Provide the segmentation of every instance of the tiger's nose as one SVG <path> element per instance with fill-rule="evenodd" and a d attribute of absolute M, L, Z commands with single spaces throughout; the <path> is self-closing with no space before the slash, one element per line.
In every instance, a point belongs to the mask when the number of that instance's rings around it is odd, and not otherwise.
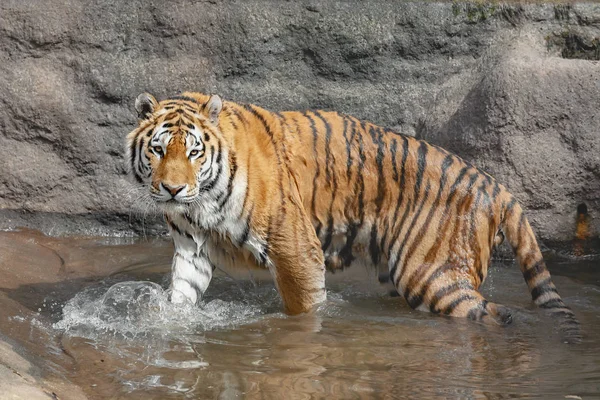
<path fill-rule="evenodd" d="M 185 185 L 173 186 L 162 183 L 161 182 L 161 186 L 166 190 L 174 197 L 186 187 L 188 185 Z"/>

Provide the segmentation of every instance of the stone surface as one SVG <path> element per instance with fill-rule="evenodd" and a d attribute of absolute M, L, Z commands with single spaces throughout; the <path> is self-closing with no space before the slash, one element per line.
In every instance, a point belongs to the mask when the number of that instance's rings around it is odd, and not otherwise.
<path fill-rule="evenodd" d="M 255 103 L 274 110 L 320 108 L 339 110 L 441 144 L 497 176 L 524 203 L 541 238 L 561 240 L 572 238 L 577 204 L 587 203 L 594 232 L 600 231 L 596 214 L 600 208 L 599 129 L 600 68 L 597 60 L 600 31 L 600 4 L 540 4 L 488 5 L 464 3 L 362 2 L 171 1 L 167 4 L 161 1 L 5 0 L 0 3 L 0 150 L 0 227 L 37 226 L 55 234 L 77 233 L 108 234 L 157 233 L 162 226 L 127 178 L 122 157 L 124 137 L 135 125 L 133 101 L 140 92 L 148 91 L 160 97 L 188 90 L 215 92 L 228 99 Z"/>

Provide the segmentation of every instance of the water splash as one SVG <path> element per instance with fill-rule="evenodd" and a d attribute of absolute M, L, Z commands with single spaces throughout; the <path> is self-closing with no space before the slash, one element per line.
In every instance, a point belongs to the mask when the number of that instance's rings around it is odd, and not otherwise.
<path fill-rule="evenodd" d="M 240 300 L 225 301 L 217 299 L 211 300 L 196 306 L 191 304 L 175 305 L 168 300 L 168 293 L 158 284 L 147 281 L 127 281 L 114 284 L 107 289 L 103 287 L 89 288 L 79 293 L 64 305 L 62 319 L 53 325 L 54 329 L 62 330 L 72 336 L 96 339 L 99 334 L 111 334 L 128 338 L 134 338 L 141 335 L 170 334 L 187 334 L 219 328 L 232 327 L 253 321 L 264 312 L 259 304 L 253 305 Z"/>

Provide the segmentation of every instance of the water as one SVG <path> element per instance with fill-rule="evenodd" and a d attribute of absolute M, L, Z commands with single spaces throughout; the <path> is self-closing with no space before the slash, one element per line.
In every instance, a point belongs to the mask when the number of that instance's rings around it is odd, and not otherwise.
<path fill-rule="evenodd" d="M 594 257 L 578 261 L 556 256 L 548 263 L 558 289 L 582 323 L 584 338 L 582 345 L 563 344 L 553 321 L 533 306 L 517 266 L 498 262 L 493 265 L 483 291 L 487 298 L 511 307 L 515 321 L 508 327 L 484 326 L 464 320 L 435 316 L 411 310 L 402 299 L 390 297 L 371 272 L 359 269 L 328 276 L 328 301 L 310 314 L 290 318 L 283 314 L 273 283 L 260 277 L 216 275 L 200 307 L 170 305 L 164 290 L 172 247 L 163 240 L 146 241 L 67 240 L 49 239 L 29 232 L 0 236 L 0 240 L 20 241 L 30 247 L 28 262 L 34 262 L 36 246 L 41 253 L 50 247 L 62 260 L 53 275 L 45 268 L 33 283 L 7 284 L 6 295 L 26 308 L 0 311 L 3 332 L 21 333 L 24 344 L 53 361 L 54 369 L 82 387 L 90 398 L 154 399 L 189 398 L 307 399 L 312 398 L 460 398 L 489 399 L 512 398 L 600 398 L 600 260 Z"/>

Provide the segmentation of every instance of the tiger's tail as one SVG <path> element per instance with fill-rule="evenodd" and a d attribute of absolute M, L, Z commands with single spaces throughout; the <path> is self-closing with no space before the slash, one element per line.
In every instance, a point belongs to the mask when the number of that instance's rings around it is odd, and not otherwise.
<path fill-rule="evenodd" d="M 572 343 L 581 341 L 580 324 L 572 310 L 564 303 L 552 281 L 533 231 L 521 207 L 512 195 L 508 195 L 503 217 L 501 222 L 501 226 L 515 254 L 524 277 L 532 296 L 534 303 L 539 307 L 548 310 L 554 317 L 559 319 L 559 328 L 565 340 Z"/>

